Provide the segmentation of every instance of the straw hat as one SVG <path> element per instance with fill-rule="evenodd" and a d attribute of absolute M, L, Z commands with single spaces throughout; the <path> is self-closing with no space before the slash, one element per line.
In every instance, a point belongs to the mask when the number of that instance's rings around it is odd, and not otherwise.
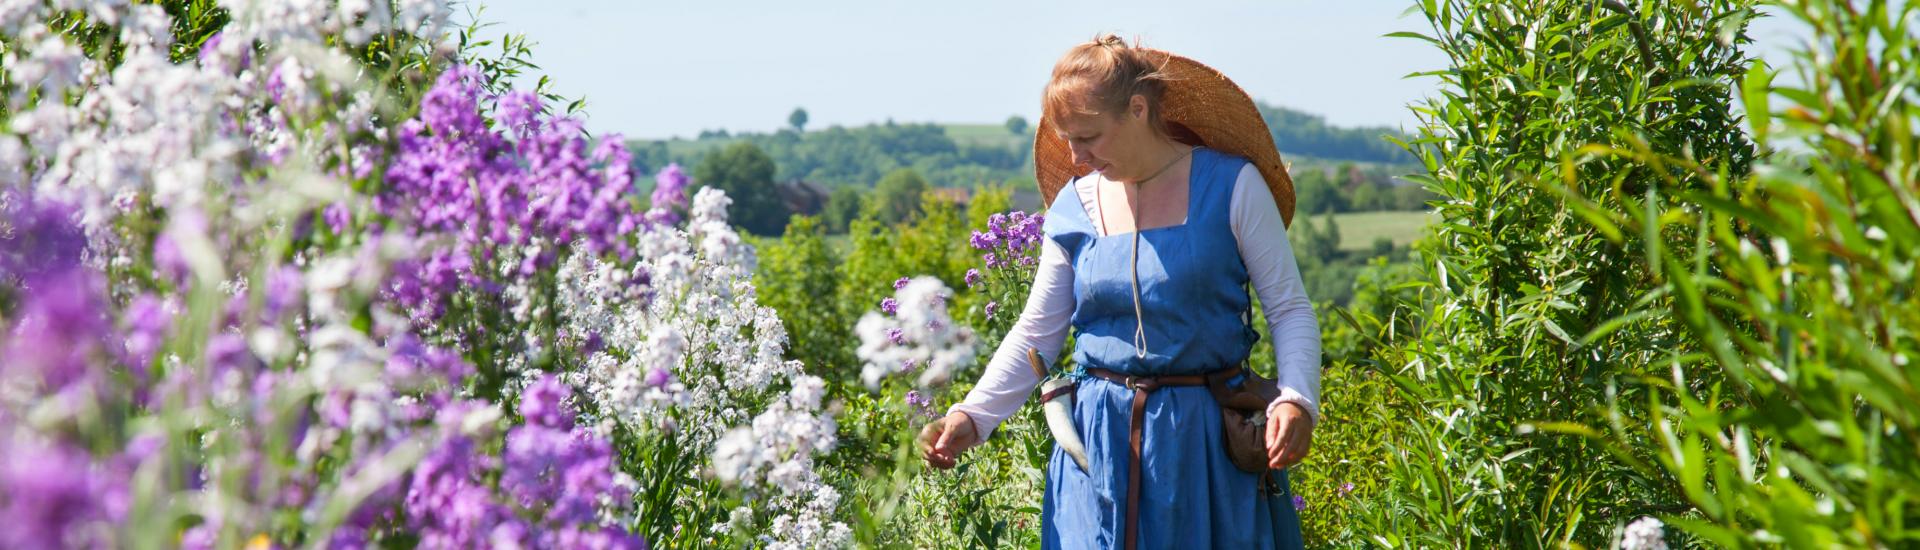
<path fill-rule="evenodd" d="M 1191 145 L 1200 145 L 1249 159 L 1263 177 L 1287 225 L 1292 221 L 1295 204 L 1294 186 L 1267 126 L 1250 96 L 1221 73 L 1194 60 L 1159 50 L 1142 48 L 1143 52 L 1157 62 L 1163 62 L 1168 77 L 1160 106 L 1161 116 L 1175 140 Z M 1036 179 L 1046 205 L 1051 204 L 1056 194 L 1071 179 L 1089 174 L 1092 168 L 1075 165 L 1069 145 L 1057 135 L 1053 122 L 1043 115 L 1036 129 L 1033 153 Z"/>

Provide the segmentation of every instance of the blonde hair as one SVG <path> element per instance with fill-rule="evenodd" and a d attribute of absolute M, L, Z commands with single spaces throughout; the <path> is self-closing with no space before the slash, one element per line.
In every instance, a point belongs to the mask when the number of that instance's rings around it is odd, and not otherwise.
<path fill-rule="evenodd" d="M 1100 114 L 1118 115 L 1125 112 L 1133 95 L 1144 96 L 1147 105 L 1149 126 L 1158 134 L 1166 135 L 1167 131 L 1162 121 L 1160 107 L 1168 76 L 1164 70 L 1164 61 L 1155 61 L 1136 40 L 1132 46 L 1113 33 L 1107 33 L 1072 48 L 1057 61 L 1043 95 L 1043 116 L 1056 121 L 1069 114 L 1095 115 Z"/>

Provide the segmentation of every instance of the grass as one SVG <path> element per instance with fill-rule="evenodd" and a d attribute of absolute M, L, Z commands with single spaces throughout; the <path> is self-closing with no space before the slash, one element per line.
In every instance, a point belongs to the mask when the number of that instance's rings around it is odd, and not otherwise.
<path fill-rule="evenodd" d="M 947 135 L 958 144 L 990 145 L 1003 147 L 1030 146 L 1032 139 L 1031 131 L 1017 134 L 1008 131 L 1004 124 L 943 124 Z"/>
<path fill-rule="evenodd" d="M 1334 219 L 1339 228 L 1341 237 L 1340 249 L 1351 251 L 1367 251 L 1372 249 L 1374 240 L 1382 236 L 1391 239 L 1397 249 L 1408 246 L 1421 236 L 1424 228 L 1434 217 L 1432 213 L 1409 211 L 1378 211 L 1374 212 L 1359 212 L 1335 214 Z M 1315 223 L 1321 223 L 1320 217 L 1315 217 Z"/>

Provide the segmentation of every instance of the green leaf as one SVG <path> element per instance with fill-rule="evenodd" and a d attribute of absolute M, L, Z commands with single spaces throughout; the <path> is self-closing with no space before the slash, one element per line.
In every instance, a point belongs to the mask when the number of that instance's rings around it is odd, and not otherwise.
<path fill-rule="evenodd" d="M 1408 31 L 1399 31 L 1382 35 L 1382 37 L 1391 38 L 1407 38 L 1423 40 L 1436 45 L 1440 44 L 1437 40 L 1424 34 Z"/>
<path fill-rule="evenodd" d="M 1764 61 L 1756 59 L 1743 78 L 1742 93 L 1749 127 L 1757 141 L 1765 142 L 1772 119 L 1769 104 L 1770 89 L 1772 74 L 1766 68 Z"/>

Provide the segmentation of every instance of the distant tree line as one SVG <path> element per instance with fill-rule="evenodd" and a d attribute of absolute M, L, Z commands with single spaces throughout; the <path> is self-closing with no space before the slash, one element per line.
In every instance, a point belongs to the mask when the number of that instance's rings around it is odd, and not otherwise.
<path fill-rule="evenodd" d="M 1333 165 L 1312 161 L 1295 162 L 1290 171 L 1296 191 L 1296 213 L 1314 215 L 1328 213 L 1379 211 L 1411 211 L 1428 209 L 1428 202 L 1437 197 L 1424 187 L 1395 178 L 1406 170 L 1398 166 L 1364 166 L 1348 163 Z"/>
<path fill-rule="evenodd" d="M 1325 160 L 1339 160 L 1395 164 L 1409 164 L 1417 161 L 1410 154 L 1385 137 L 1404 137 L 1399 131 L 1386 127 L 1343 128 L 1329 125 L 1322 115 L 1256 102 L 1279 150 L 1286 154 L 1307 156 Z"/>
<path fill-rule="evenodd" d="M 1006 138 L 958 142 L 941 125 L 885 123 L 852 128 L 837 126 L 807 132 L 808 114 L 798 107 L 787 118 L 788 127 L 774 132 L 729 134 L 724 130 L 703 131 L 696 140 L 630 142 L 636 173 L 651 174 L 672 162 L 687 166 L 697 186 L 719 186 L 733 198 L 734 219 L 750 233 L 781 235 L 791 215 L 818 215 L 826 232 L 842 233 L 854 219 L 869 215 L 886 224 L 910 220 L 928 190 L 942 188 L 984 189 L 990 187 L 1031 188 L 1030 125 L 1023 117 L 1013 116 L 1005 122 Z M 1317 115 L 1261 104 L 1260 108 L 1283 151 L 1289 155 L 1297 196 L 1296 211 L 1306 215 L 1365 211 L 1426 209 L 1432 193 L 1394 177 L 1412 170 L 1405 153 L 1381 137 L 1394 133 L 1386 128 L 1358 129 L 1330 127 Z M 788 200 L 795 186 L 805 186 L 815 199 L 803 208 Z"/>
<path fill-rule="evenodd" d="M 667 141 L 640 141 L 631 143 L 637 170 L 647 173 L 672 161 L 687 166 L 697 165 L 702 157 L 719 152 L 719 146 L 697 146 L 702 142 L 734 141 L 752 144 L 770 156 L 777 166 L 775 178 L 780 181 L 802 180 L 832 187 L 849 186 L 870 187 L 895 169 L 910 168 L 939 187 L 977 188 L 1030 177 L 1030 143 L 1025 139 L 1010 140 L 1012 145 L 958 143 L 938 124 L 902 124 L 890 122 L 854 128 L 836 126 L 802 133 L 788 127 L 772 133 L 729 134 L 724 131 L 704 131 L 692 147 L 671 147 Z M 789 121 L 804 124 L 804 115 Z"/>

